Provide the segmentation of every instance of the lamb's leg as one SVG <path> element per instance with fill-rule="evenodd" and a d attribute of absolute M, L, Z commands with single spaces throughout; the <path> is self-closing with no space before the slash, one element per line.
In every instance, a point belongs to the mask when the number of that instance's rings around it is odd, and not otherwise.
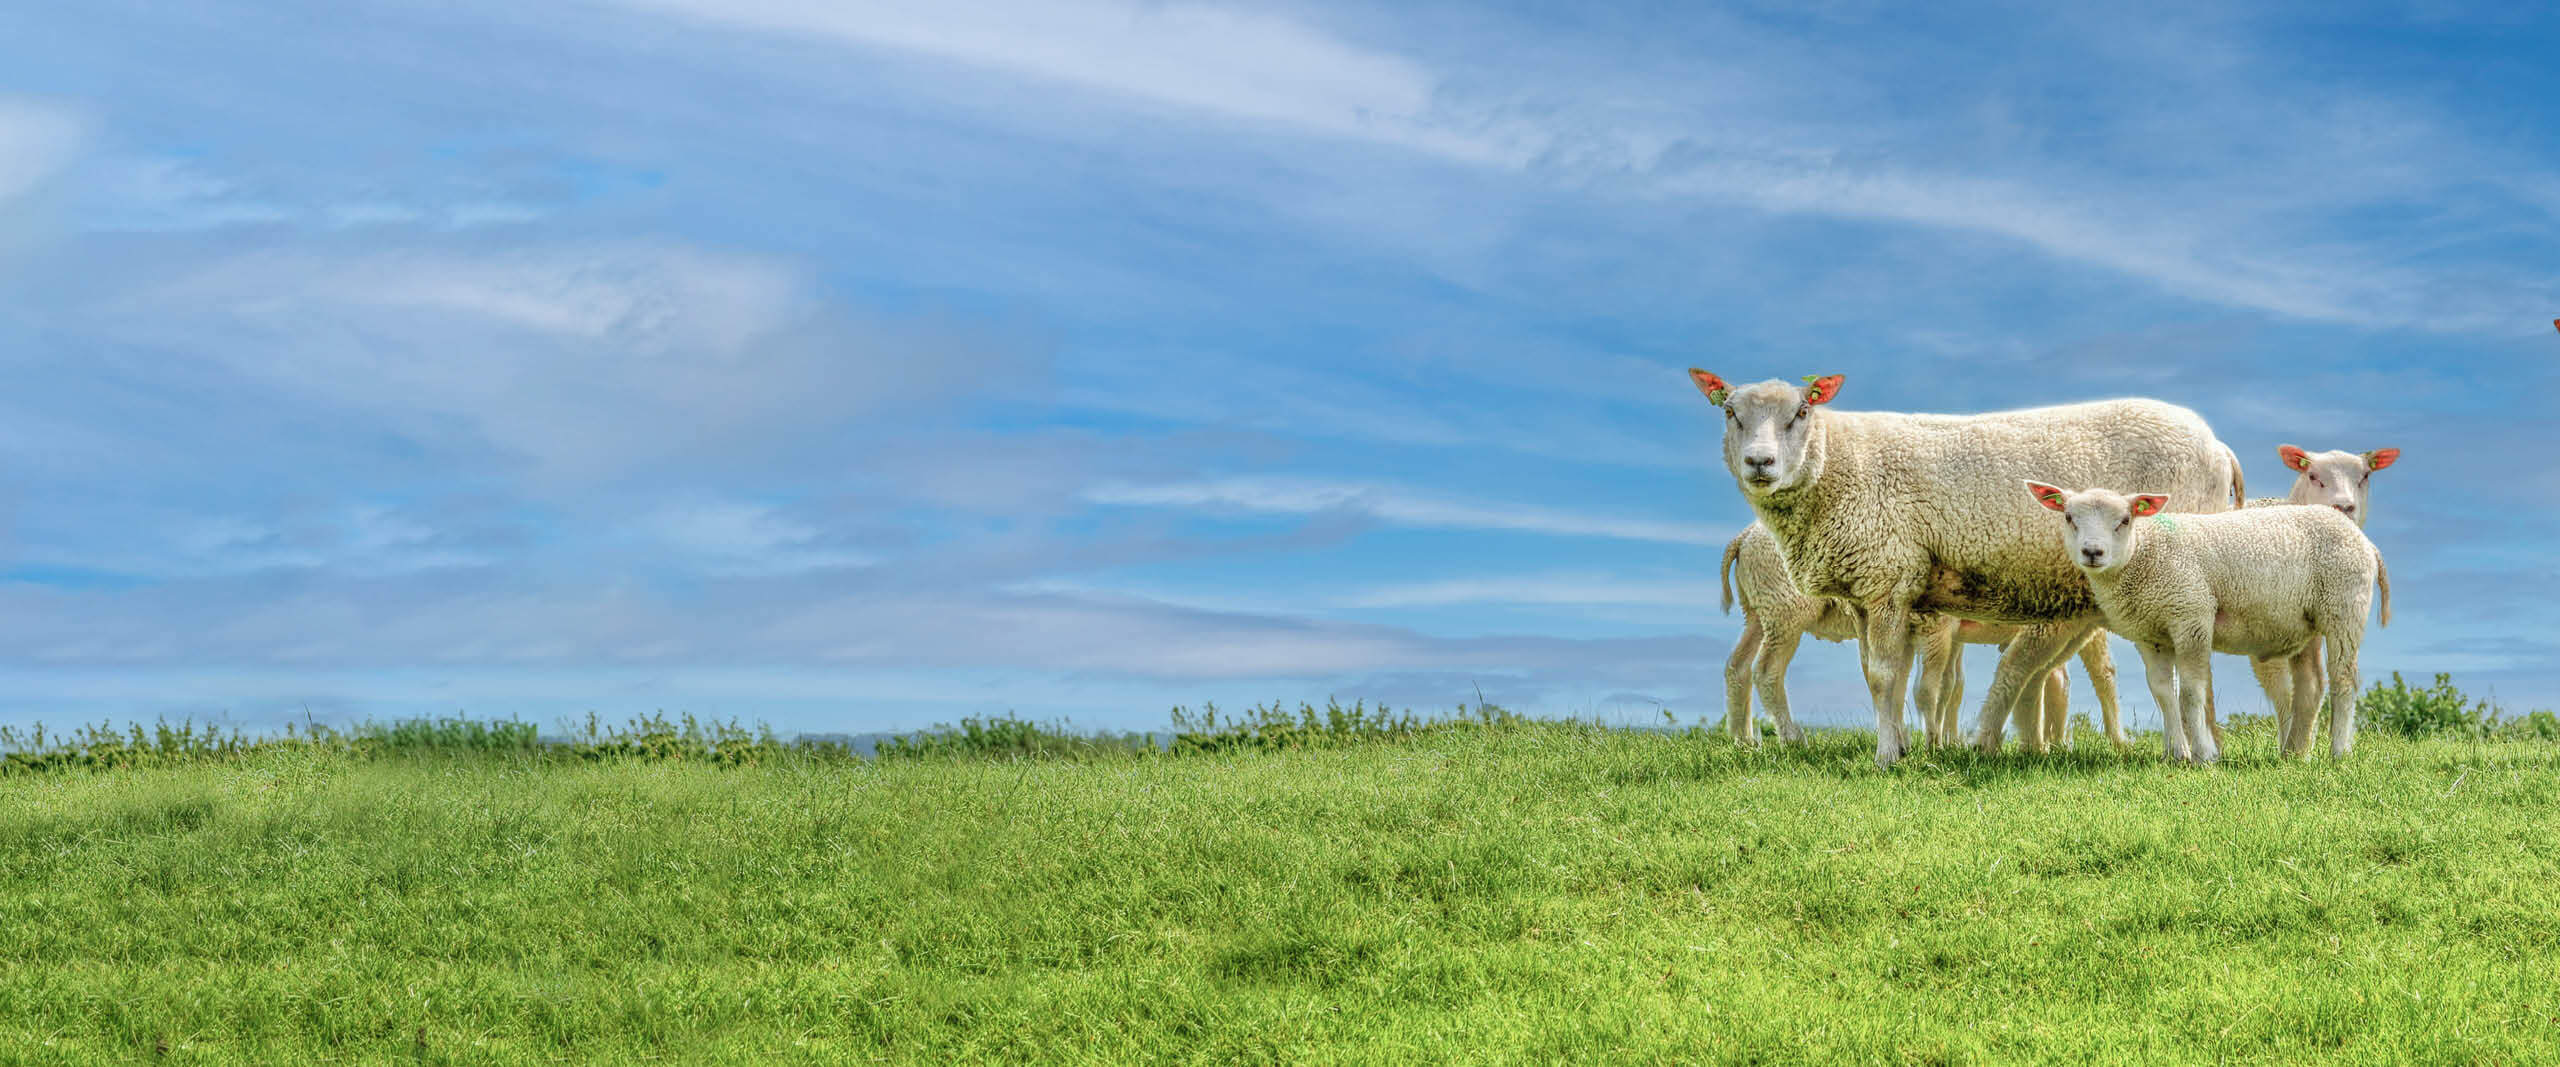
<path fill-rule="evenodd" d="M 2222 734 L 2216 710 L 2214 691 L 2208 680 L 2204 693 L 2204 716 L 2207 729 L 2218 752 L 2222 746 Z"/>
<path fill-rule="evenodd" d="M 2286 661 L 2286 668 L 2290 675 L 2290 684 L 2287 694 L 2291 704 L 2287 716 L 2287 731 L 2282 740 L 2284 755 L 2306 758 L 2322 695 L 2321 661 L 2317 653 L 2318 646 L 2316 638 L 2314 643 Z"/>
<path fill-rule="evenodd" d="M 2219 760 L 2219 746 L 2213 736 L 2207 715 L 2206 700 L 2211 684 L 2211 636 L 2209 630 L 2177 635 L 2176 662 L 2178 693 L 2188 726 L 2188 732 L 2197 762 L 2210 763 Z"/>
<path fill-rule="evenodd" d="M 2171 762 L 2187 762 L 2191 754 L 2183 720 L 2180 714 L 2174 658 L 2169 649 L 2146 644 L 2137 644 L 2144 662 L 2147 682 L 2157 707 L 2161 709 L 2163 721 L 2164 757 Z"/>
<path fill-rule="evenodd" d="M 2118 748 L 2129 744 L 2123 731 L 2116 681 L 2116 669 L 2113 663 L 2106 632 L 2096 630 L 2080 645 L 2079 656 L 2086 670 L 2102 712 L 2102 724 L 2108 740 Z"/>
<path fill-rule="evenodd" d="M 1725 670 L 1728 734 L 1737 743 L 1748 745 L 1757 743 L 1757 732 L 1751 714 L 1752 669 L 1763 642 L 1762 622 L 1757 614 L 1746 612 L 1742 631 L 1730 655 Z"/>
<path fill-rule="evenodd" d="M 2343 758 L 2351 752 L 2355 731 L 2356 705 L 2360 680 L 2356 669 L 2361 633 L 2332 632 L 2328 638 L 2327 663 L 2333 758 Z"/>
<path fill-rule="evenodd" d="M 2096 624 L 2094 619 L 2042 624 L 2025 629 L 2004 648 L 1998 667 L 1977 720 L 1975 747 L 1986 753 L 1998 751 L 2003 726 L 2021 700 L 2033 704 L 2040 701 L 2043 676 L 2066 657 Z"/>
<path fill-rule="evenodd" d="M 2325 680 L 2325 674 L 2323 648 L 2323 639 L 2315 636 L 2304 651 L 2308 655 L 2310 669 L 2314 677 Z M 2312 703 L 2313 713 L 2313 721 L 2307 729 L 2306 738 L 2315 734 L 2323 726 L 2319 718 L 2321 703 L 2316 700 Z"/>
<path fill-rule="evenodd" d="M 2252 668 L 2276 716 L 2278 742 L 2283 753 L 2291 756 L 2292 718 L 2294 706 L 2291 694 L 2295 656 L 2252 658 Z"/>
<path fill-rule="evenodd" d="M 2056 667 L 2049 673 L 2042 704 L 2041 722 L 2048 748 L 2067 750 L 2070 746 L 2069 699 L 2067 667 Z"/>
<path fill-rule="evenodd" d="M 1911 643 L 1911 615 L 1906 602 L 1887 604 L 1866 609 L 1861 643 L 1862 664 L 1874 706 L 1878 736 L 1876 758 L 1880 767 L 1890 766 L 1910 747 L 1903 726 L 1903 693 L 1912 662 Z"/>
<path fill-rule="evenodd" d="M 1804 634 L 1801 630 L 1785 629 L 1765 634 L 1755 670 L 1761 702 L 1774 718 L 1781 741 L 1792 744 L 1803 740 L 1802 731 L 1792 720 L 1785 684 L 1787 670 Z"/>

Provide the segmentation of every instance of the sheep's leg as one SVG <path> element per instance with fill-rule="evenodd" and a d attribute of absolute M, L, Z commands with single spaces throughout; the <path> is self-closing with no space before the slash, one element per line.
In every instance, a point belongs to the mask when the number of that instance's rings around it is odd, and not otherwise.
<path fill-rule="evenodd" d="M 2049 738 L 2044 726 L 2044 719 L 2051 691 L 2051 679 L 2049 671 L 2013 706 L 2011 724 L 2018 734 L 2022 749 L 2031 753 L 2043 754 L 2049 747 Z"/>
<path fill-rule="evenodd" d="M 2293 725 L 2291 721 L 2294 710 L 2291 679 L 2295 670 L 2294 661 L 2298 656 L 2252 658 L 2252 668 L 2276 716 L 2277 736 L 2281 752 L 2292 755 Z"/>
<path fill-rule="evenodd" d="M 2042 624 L 2025 629 L 2004 648 L 1998 668 L 1977 719 L 1975 746 L 1985 753 L 1998 752 L 2004 723 L 2022 700 L 2032 705 L 2041 700 L 2041 686 L 2044 675 L 2066 658 L 2096 624 L 2095 619 Z"/>
<path fill-rule="evenodd" d="M 2069 697 L 2067 667 L 2055 667 L 2048 676 L 2042 706 L 2042 729 L 2049 749 L 2068 749 L 2070 744 Z"/>
<path fill-rule="evenodd" d="M 1866 609 L 1863 613 L 1864 631 L 1861 642 L 1862 664 L 1874 706 L 1878 734 L 1876 759 L 1880 767 L 1890 766 L 1910 747 L 1903 726 L 1903 692 L 1912 661 L 1911 644 L 1911 613 L 1905 604 L 1890 602 Z"/>
<path fill-rule="evenodd" d="M 2144 662 L 2147 682 L 2157 707 L 2161 709 L 2163 721 L 2164 757 L 2171 762 L 2187 762 L 2191 754 L 2184 723 L 2178 711 L 2179 707 L 2175 661 L 2169 649 L 2148 644 L 2137 644 Z"/>
<path fill-rule="evenodd" d="M 1761 702 L 1772 715 L 1782 741 L 1791 744 L 1800 742 L 1804 736 L 1792 719 L 1785 684 L 1787 671 L 1803 637 L 1802 630 L 1782 629 L 1765 635 L 1754 670 Z"/>
<path fill-rule="evenodd" d="M 1757 743 L 1756 727 L 1751 716 L 1752 668 L 1763 642 L 1761 619 L 1757 614 L 1746 611 L 1743 628 L 1735 646 L 1729 656 L 1725 671 L 1727 703 L 1727 728 L 1729 736 L 1738 743 L 1748 745 Z"/>
<path fill-rule="evenodd" d="M 2211 685 L 2211 640 L 2209 631 L 2178 635 L 2177 639 L 2176 664 L 2178 693 L 2188 726 L 2188 732 L 2197 762 L 2208 763 L 2217 761 L 2220 753 L 2219 746 L 2212 733 L 2207 715 L 2206 701 Z"/>
<path fill-rule="evenodd" d="M 2308 758 L 2308 750 L 2322 695 L 2321 662 L 2317 653 L 2318 645 L 2316 638 L 2314 643 L 2286 661 L 2290 679 L 2287 731 L 2282 740 L 2284 754 Z"/>
<path fill-rule="evenodd" d="M 2128 741 L 2122 727 L 2115 668 L 2106 634 L 2102 631 L 2093 633 L 2081 645 L 2079 653 L 2102 711 L 2102 723 L 2107 738 L 2114 745 L 2121 748 L 2127 745 Z"/>
<path fill-rule="evenodd" d="M 2328 694 L 2331 718 L 2332 758 L 2343 758 L 2351 752 L 2355 730 L 2356 704 L 2360 680 L 2357 671 L 2358 649 L 2361 633 L 2333 633 L 2328 637 L 2327 666 L 2329 679 Z"/>
<path fill-rule="evenodd" d="M 1938 698 L 1937 713 L 1940 718 L 1940 730 L 1947 744 L 1957 744 L 1960 732 L 1961 702 L 1964 689 L 1964 644 L 1953 636 L 1955 628 L 1950 626 L 1948 642 L 1948 660 L 1942 689 Z"/>
<path fill-rule="evenodd" d="M 1933 749 L 1944 745 L 1949 740 L 1944 729 L 1939 703 L 1944 687 L 1949 658 L 1956 648 L 1953 638 L 1954 619 L 1936 619 L 1919 627 L 1919 676 L 1913 687 L 1912 702 L 1919 713 L 1926 744 Z"/>

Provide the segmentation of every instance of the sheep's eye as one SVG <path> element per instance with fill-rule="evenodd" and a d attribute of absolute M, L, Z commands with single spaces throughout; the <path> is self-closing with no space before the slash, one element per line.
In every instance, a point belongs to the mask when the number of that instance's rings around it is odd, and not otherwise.
<path fill-rule="evenodd" d="M 1800 420 L 1807 416 L 1810 410 L 1809 405 L 1800 404 L 1795 414 L 1794 418 Z"/>
<path fill-rule="evenodd" d="M 2128 528 L 2132 517 L 2128 516 L 2119 521 L 2118 529 Z"/>
<path fill-rule="evenodd" d="M 2325 482 L 2316 474 L 2306 474 L 2315 485 L 2325 486 Z"/>
<path fill-rule="evenodd" d="M 1738 415 L 1732 409 L 1728 408 L 1724 410 L 1729 420 L 1738 424 L 1739 420 Z"/>

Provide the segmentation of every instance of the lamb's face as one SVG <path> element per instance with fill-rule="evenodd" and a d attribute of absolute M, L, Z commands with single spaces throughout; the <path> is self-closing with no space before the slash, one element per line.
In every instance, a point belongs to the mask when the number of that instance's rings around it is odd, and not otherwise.
<path fill-rule="evenodd" d="M 2061 515 L 2063 522 L 2063 547 L 2073 564 L 2090 573 L 2106 572 L 2120 566 L 2132 555 L 2138 533 L 2134 519 L 2156 514 L 2166 505 L 2166 496 L 2155 494 L 2124 495 L 2100 488 L 2073 492 L 2029 480 L 2026 484 L 2032 497 L 2042 506 Z"/>
<path fill-rule="evenodd" d="M 1760 496 L 1797 486 L 1804 476 L 1807 445 L 1820 414 L 1819 407 L 1836 397 L 1844 375 L 1820 377 L 1801 387 L 1773 379 L 1736 390 L 1711 373 L 1693 369 L 1690 373 L 1701 392 L 1723 409 L 1726 419 L 1723 443 L 1726 466 L 1746 495 Z"/>
<path fill-rule="evenodd" d="M 2359 454 L 2342 451 L 2311 453 L 2290 444 L 2279 446 L 2279 455 L 2287 467 L 2299 473 L 2288 498 L 2293 503 L 2334 507 L 2361 526 L 2367 521 L 2369 509 L 2369 479 L 2372 473 L 2393 464 L 2401 452 L 2394 447 Z"/>

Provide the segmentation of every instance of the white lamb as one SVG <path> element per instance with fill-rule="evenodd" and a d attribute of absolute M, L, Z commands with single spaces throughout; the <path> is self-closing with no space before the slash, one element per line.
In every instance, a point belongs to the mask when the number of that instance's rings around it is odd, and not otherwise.
<path fill-rule="evenodd" d="M 1692 369 L 1693 382 L 1726 415 L 1725 466 L 1776 542 L 1795 586 L 1808 597 L 1844 599 L 1859 619 L 1861 659 L 1877 721 L 1877 761 L 1888 766 L 1907 749 L 1900 702 L 1911 664 L 1913 615 L 1923 612 L 2027 627 L 2005 650 L 1977 722 L 1976 746 L 1995 751 L 2014 704 L 2080 643 L 2099 620 L 2096 601 L 2074 566 L 2051 551 L 2051 533 L 2033 506 L 2015 499 L 2017 482 L 2038 473 L 2095 483 L 2163 486 L 2196 508 L 2223 509 L 2237 488 L 2237 468 L 2203 419 L 2186 409 L 2152 400 L 2116 400 L 1968 416 L 1829 411 L 1844 378 L 1833 374 L 1800 386 L 1773 380 L 1735 390 L 1710 372 Z"/>
<path fill-rule="evenodd" d="M 1749 712 L 1754 689 L 1773 717 L 1783 740 L 1796 743 L 1803 735 L 1791 718 L 1785 675 L 1803 636 L 1839 643 L 1858 637 L 1856 614 L 1840 602 L 1808 597 L 1794 587 L 1775 540 L 1765 526 L 1755 522 L 1727 544 L 1720 569 L 1724 611 L 1731 612 L 1738 596 L 1743 609 L 1743 627 L 1726 666 L 1727 732 L 1740 743 L 1758 743 L 1758 729 Z M 1930 747 L 1951 743 L 1956 733 L 1957 705 L 1962 688 L 1962 644 L 2003 644 L 2015 636 L 2019 627 L 1931 617 L 1920 621 L 1921 667 L 1912 695 Z M 2068 743 L 2068 674 L 2058 666 L 2036 690 L 2036 699 L 2019 701 L 2021 739 L 2032 752 Z M 2084 641 L 2079 650 L 2100 703 L 2108 737 L 2124 744 L 2112 663 L 2102 630 Z"/>
<path fill-rule="evenodd" d="M 2380 554 L 2350 519 L 2328 507 L 2278 506 L 2207 515 L 2163 515 L 2171 497 L 2163 494 L 2123 495 L 2103 488 L 2072 492 L 2032 480 L 2025 482 L 2032 500 L 2061 515 L 2064 556 L 2081 569 L 2112 630 L 2134 642 L 2143 655 L 2151 689 L 2164 712 L 2164 746 L 2170 759 L 2211 762 L 2220 754 L 2205 720 L 2205 695 L 2211 683 L 2211 653 L 2219 651 L 2282 665 L 2292 677 L 2289 754 L 2307 747 L 2310 721 L 2321 697 L 2321 678 L 2307 649 L 2326 641 L 2329 693 L 2338 710 L 2331 730 L 2333 757 L 2344 757 L 2352 748 L 2358 652 L 2375 587 L 2379 586 L 2381 623 L 2390 621 L 2388 576 Z"/>
<path fill-rule="evenodd" d="M 2370 517 L 2370 475 L 2395 463 L 2402 451 L 2393 447 L 2358 453 L 2339 451 L 2311 453 L 2291 444 L 2278 446 L 2279 458 L 2298 474 L 2287 497 L 2248 499 L 2246 507 L 2312 505 L 2332 507 L 2363 527 Z M 2290 735 L 2290 671 L 2284 663 L 2253 663 L 2253 671 L 2268 696 L 2276 718 L 2279 745 Z M 2213 693 L 2207 690 L 2207 722 L 2218 747 L 2222 739 Z M 2316 644 L 2309 650 L 2315 675 L 2319 673 L 2320 650 Z"/>

